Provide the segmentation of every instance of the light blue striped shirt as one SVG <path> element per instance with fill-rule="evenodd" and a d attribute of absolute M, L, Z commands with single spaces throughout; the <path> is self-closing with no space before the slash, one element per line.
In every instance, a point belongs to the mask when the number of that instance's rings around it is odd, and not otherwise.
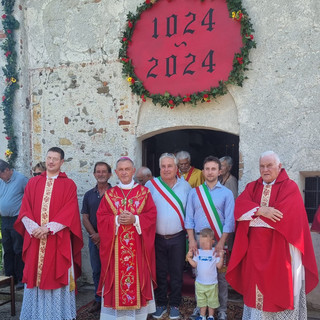
<path fill-rule="evenodd" d="M 224 186 L 218 181 L 213 189 L 208 188 L 211 197 L 219 215 L 223 228 L 223 233 L 229 233 L 234 231 L 235 222 L 234 219 L 234 200 L 233 193 L 229 189 Z M 203 228 L 211 228 L 203 209 L 198 196 L 195 188 L 190 191 L 186 208 L 185 229 L 194 229 L 196 233 L 200 232 Z"/>
<path fill-rule="evenodd" d="M 179 217 L 177 213 L 167 201 L 157 190 L 149 180 L 145 185 L 150 191 L 155 204 L 157 209 L 156 233 L 162 235 L 171 235 L 179 232 L 183 230 Z M 188 182 L 181 178 L 177 178 L 177 182 L 172 189 L 182 202 L 184 209 L 186 206 L 188 194 L 191 189 L 191 187 Z"/>

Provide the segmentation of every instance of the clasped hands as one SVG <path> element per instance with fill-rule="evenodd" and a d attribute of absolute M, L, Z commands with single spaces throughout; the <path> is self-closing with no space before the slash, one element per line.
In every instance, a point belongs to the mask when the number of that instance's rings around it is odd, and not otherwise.
<path fill-rule="evenodd" d="M 273 221 L 274 222 L 280 221 L 283 217 L 283 216 L 282 212 L 278 210 L 273 207 L 261 207 L 257 210 L 256 215 L 257 216 L 263 216 Z"/>
<path fill-rule="evenodd" d="M 118 219 L 118 223 L 123 225 L 127 225 L 134 224 L 135 222 L 135 216 L 130 212 L 126 210 L 125 210 L 119 214 Z"/>
<path fill-rule="evenodd" d="M 33 230 L 32 235 L 34 237 L 38 239 L 46 239 L 48 235 L 50 232 L 50 230 L 45 226 L 41 226 Z"/>

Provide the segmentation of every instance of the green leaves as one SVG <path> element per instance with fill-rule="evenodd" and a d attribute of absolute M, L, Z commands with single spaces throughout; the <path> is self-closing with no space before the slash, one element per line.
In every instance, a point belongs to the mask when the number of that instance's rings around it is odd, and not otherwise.
<path fill-rule="evenodd" d="M 5 13 L 1 18 L 6 37 L 1 46 L 3 53 L 6 58 L 6 65 L 2 68 L 5 78 L 6 86 L 2 98 L 2 107 L 4 115 L 3 121 L 4 125 L 4 132 L 6 136 L 7 144 L 6 159 L 13 166 L 17 156 L 17 148 L 16 137 L 14 133 L 13 118 L 13 110 L 15 94 L 16 90 L 19 88 L 17 66 L 17 55 L 15 47 L 16 43 L 14 39 L 14 30 L 18 29 L 20 25 L 19 23 L 12 14 L 15 1 L 13 0 L 2 0 L 1 2 Z"/>

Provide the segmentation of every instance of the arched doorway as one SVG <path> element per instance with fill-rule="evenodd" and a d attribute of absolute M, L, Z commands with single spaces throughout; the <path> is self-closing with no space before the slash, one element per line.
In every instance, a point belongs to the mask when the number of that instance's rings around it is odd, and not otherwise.
<path fill-rule="evenodd" d="M 142 143 L 142 164 L 150 168 L 155 177 L 159 175 L 159 165 L 158 160 L 161 154 L 165 152 L 175 153 L 176 152 L 182 150 L 188 151 L 191 155 L 191 161 L 193 166 L 202 169 L 202 164 L 205 157 L 209 155 L 213 155 L 218 157 L 227 156 L 225 155 L 231 156 L 234 162 L 232 173 L 234 176 L 238 178 L 239 165 L 239 137 L 236 135 L 220 131 L 201 129 L 183 129 L 162 133 L 146 139 Z"/>

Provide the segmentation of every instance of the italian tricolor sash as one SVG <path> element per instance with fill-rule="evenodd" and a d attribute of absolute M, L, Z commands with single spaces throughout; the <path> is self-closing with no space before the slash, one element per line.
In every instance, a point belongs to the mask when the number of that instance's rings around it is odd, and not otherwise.
<path fill-rule="evenodd" d="M 214 232 L 215 233 L 216 241 L 219 241 L 223 232 L 223 227 L 218 213 L 215 207 L 209 192 L 208 187 L 204 184 L 203 184 L 198 187 L 196 187 L 196 191 L 200 201 L 202 207 L 205 213 L 211 228 Z"/>
<path fill-rule="evenodd" d="M 182 202 L 179 198 L 174 192 L 161 178 L 162 177 L 158 177 L 151 180 L 151 182 L 156 189 L 166 200 L 172 207 L 178 215 L 182 226 L 184 229 L 184 219 L 185 213 Z"/>

